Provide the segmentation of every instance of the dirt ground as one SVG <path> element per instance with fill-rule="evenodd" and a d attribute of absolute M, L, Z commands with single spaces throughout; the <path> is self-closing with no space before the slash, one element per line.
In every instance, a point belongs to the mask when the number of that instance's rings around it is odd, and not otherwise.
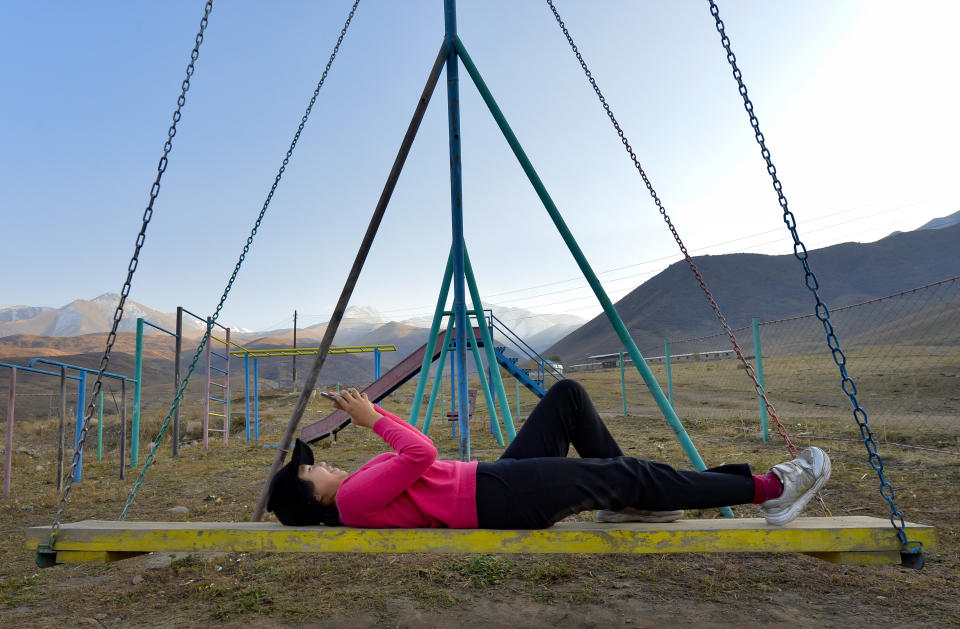
<path fill-rule="evenodd" d="M 38 569 L 24 543 L 24 528 L 52 523 L 59 496 L 55 489 L 55 454 L 46 437 L 16 455 L 11 498 L 0 503 L 0 627 L 92 626 L 233 627 L 540 627 L 551 626 L 590 627 L 735 626 L 848 627 L 895 625 L 915 627 L 960 626 L 960 457 L 941 446 L 956 443 L 956 424 L 949 433 L 886 428 L 880 450 L 900 508 L 908 520 L 937 526 L 938 548 L 927 553 L 925 568 L 839 566 L 805 556 L 747 554 L 603 556 L 547 555 L 284 555 L 280 554 L 148 555 L 118 562 Z M 244 443 L 239 424 L 229 447 L 185 445 L 175 461 L 164 443 L 128 517 L 140 520 L 248 520 L 276 450 L 262 446 L 276 442 L 293 405 L 293 395 L 279 395 L 262 400 L 261 445 Z M 834 515 L 889 516 L 855 427 L 806 420 L 788 424 L 798 446 L 816 443 L 833 459 L 833 476 L 823 495 Z M 662 416 L 642 414 L 621 417 L 618 372 L 579 374 L 626 453 L 689 467 Z M 746 460 L 760 470 L 788 457 L 781 441 L 763 443 L 753 436 L 757 428 L 741 418 L 688 420 L 688 430 L 708 464 Z M 118 461 L 109 430 L 102 463 L 87 451 L 83 482 L 72 490 L 63 521 L 117 518 L 138 472 L 129 468 L 126 481 L 117 479 Z M 335 443 L 328 439 L 315 446 L 318 457 L 350 470 L 386 447 L 374 434 L 349 426 Z M 486 429 L 487 420 L 480 403 L 472 425 L 474 458 L 492 461 L 501 451 Z M 437 422 L 431 432 L 442 457 L 456 458 L 457 445 L 446 422 Z M 402 414 L 408 410 L 413 388 L 408 385 L 383 405 Z M 50 428 L 23 422 L 19 434 L 50 435 Z M 687 512 L 687 518 L 714 518 L 716 512 Z M 535 400 L 524 392 L 520 409 L 529 411 Z M 737 515 L 756 515 L 755 507 L 737 507 Z M 186 514 L 168 512 L 173 507 L 186 507 Z M 320 417 L 323 409 L 318 405 L 309 417 Z M 590 512 L 575 517 L 590 521 Z"/>

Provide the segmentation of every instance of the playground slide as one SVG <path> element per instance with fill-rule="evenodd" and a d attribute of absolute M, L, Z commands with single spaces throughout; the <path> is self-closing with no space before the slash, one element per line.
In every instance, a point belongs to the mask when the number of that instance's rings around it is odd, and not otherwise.
<path fill-rule="evenodd" d="M 426 350 L 426 343 L 418 349 L 407 356 L 399 363 L 363 390 L 373 402 L 377 403 L 420 372 Z M 350 423 L 350 417 L 343 411 L 337 410 L 328 416 L 314 423 L 304 427 L 301 431 L 300 438 L 309 443 L 313 443 L 338 432 Z M 445 341 L 445 331 L 441 331 L 438 336 L 431 362 L 439 358 Z M 482 347 L 480 327 L 473 327 L 474 336 Z"/>
<path fill-rule="evenodd" d="M 544 397 L 546 390 L 538 382 L 530 377 L 529 374 L 518 367 L 515 360 L 512 360 L 500 351 L 500 348 L 495 348 L 495 356 L 498 362 L 511 376 L 517 380 L 524 386 L 540 398 Z"/>

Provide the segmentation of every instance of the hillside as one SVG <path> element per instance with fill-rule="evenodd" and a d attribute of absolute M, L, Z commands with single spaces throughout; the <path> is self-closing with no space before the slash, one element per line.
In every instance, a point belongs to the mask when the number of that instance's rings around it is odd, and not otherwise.
<path fill-rule="evenodd" d="M 828 305 L 843 305 L 883 296 L 960 274 L 960 223 L 948 227 L 894 234 L 873 243 L 845 243 L 809 252 L 810 264 L 820 283 L 821 296 Z M 768 320 L 813 312 L 812 296 L 805 286 L 802 268 L 793 255 L 731 254 L 695 257 L 695 261 L 732 328 L 748 325 L 753 316 Z M 681 260 L 638 287 L 616 303 L 616 307 L 641 351 L 650 347 L 661 347 L 664 338 L 678 339 L 714 333 L 720 330 L 718 322 L 686 263 Z M 601 314 L 548 349 L 546 353 L 562 355 L 564 362 L 581 362 L 587 355 L 618 351 L 621 345 L 605 315 Z"/>

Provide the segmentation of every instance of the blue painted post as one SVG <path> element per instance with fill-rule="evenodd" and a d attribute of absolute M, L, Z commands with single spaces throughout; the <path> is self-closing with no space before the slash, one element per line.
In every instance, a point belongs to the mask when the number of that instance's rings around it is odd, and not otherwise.
<path fill-rule="evenodd" d="M 669 340 L 665 339 L 664 342 L 665 350 L 665 360 L 667 380 L 669 401 L 672 408 L 674 406 L 674 399 L 672 382 L 671 361 L 671 356 Z"/>
<path fill-rule="evenodd" d="M 380 352 L 379 348 L 374 348 L 374 362 L 375 380 L 378 380 L 380 378 L 381 370 L 381 359 Z"/>
<path fill-rule="evenodd" d="M 249 369 L 249 354 L 244 354 L 244 376 L 245 416 L 245 428 L 246 442 L 250 441 L 251 422 L 250 411 L 250 393 L 249 380 L 250 376 Z"/>
<path fill-rule="evenodd" d="M 752 321 L 757 379 L 760 385 L 761 389 L 764 389 L 764 382 L 761 345 L 760 340 L 759 319 L 755 316 Z M 762 396 L 758 395 L 761 417 L 761 433 L 763 442 L 769 442 L 768 417 L 767 410 Z"/>
<path fill-rule="evenodd" d="M 623 410 L 623 416 L 626 417 L 627 415 L 627 405 L 625 389 L 624 360 L 624 354 L 621 350 L 619 353 L 619 361 L 620 377 L 621 391 Z"/>
<path fill-rule="evenodd" d="M 448 55 L 446 64 L 447 82 L 452 228 L 454 272 L 454 308 L 456 345 L 454 364 L 458 375 L 456 400 L 460 427 L 459 446 L 460 461 L 470 461 L 470 436 L 468 398 L 467 392 L 468 386 L 466 354 L 466 341 L 469 323 L 466 316 L 465 293 L 462 181 L 461 144 L 460 126 L 458 56 L 453 44 L 456 34 L 456 0 L 444 0 L 445 24 L 445 42 L 448 48 Z"/>
<path fill-rule="evenodd" d="M 132 412 L 131 435 L 130 464 L 133 468 L 138 466 L 139 448 L 139 438 L 141 407 L 142 379 L 142 363 L 144 322 L 143 318 L 137 318 L 136 332 L 135 359 L 133 408 Z"/>
<path fill-rule="evenodd" d="M 458 392 L 459 393 L 456 382 L 455 369 L 455 360 L 450 360 L 450 382 L 451 412 L 457 413 L 457 405 L 456 400 Z M 451 422 L 452 433 L 451 436 L 455 438 L 457 422 Z M 448 347 L 453 347 L 452 342 L 448 342 Z M 451 314 L 451 325 L 453 321 L 453 317 Z"/>
<path fill-rule="evenodd" d="M 259 359 L 255 357 L 254 360 L 254 372 L 253 376 L 254 384 L 254 440 L 259 441 L 259 388 L 258 363 Z"/>
<path fill-rule="evenodd" d="M 98 463 L 102 461 L 103 422 L 103 391 L 101 390 L 98 396 L 98 419 L 97 442 L 97 461 Z"/>
<path fill-rule="evenodd" d="M 451 406 L 450 408 L 451 412 L 456 412 L 457 408 L 456 403 L 456 398 L 457 392 L 454 361 L 451 361 L 450 366 L 450 388 Z M 451 314 L 450 323 L 448 326 L 448 333 L 446 343 L 447 348 L 451 347 L 451 343 L 449 337 L 452 330 L 453 317 Z"/>
<path fill-rule="evenodd" d="M 82 452 L 79 451 L 79 446 L 84 417 L 85 405 L 86 371 L 80 370 L 79 375 L 76 417 L 75 442 L 74 456 L 78 459 L 74 473 L 74 482 L 81 482 L 82 478 Z"/>

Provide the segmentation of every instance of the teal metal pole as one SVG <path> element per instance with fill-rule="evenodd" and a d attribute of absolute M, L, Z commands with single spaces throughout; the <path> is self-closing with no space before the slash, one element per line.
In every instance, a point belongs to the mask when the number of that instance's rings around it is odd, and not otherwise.
<path fill-rule="evenodd" d="M 621 392 L 623 408 L 623 416 L 626 417 L 627 415 L 627 405 L 625 387 L 624 360 L 624 353 L 621 351 L 619 354 L 620 381 L 621 387 Z"/>
<path fill-rule="evenodd" d="M 484 374 L 484 368 L 476 341 L 472 335 L 467 341 L 472 351 L 478 372 L 478 376 L 487 406 L 490 417 L 490 426 L 491 432 L 495 437 L 499 445 L 505 445 L 494 405 L 489 383 Z"/>
<path fill-rule="evenodd" d="M 424 424 L 422 430 L 423 434 L 428 435 L 433 415 L 434 406 L 436 401 L 438 385 L 442 389 L 443 370 L 450 343 L 449 338 L 454 319 L 452 314 L 448 319 L 448 324 L 443 347 L 438 360 L 435 374 L 435 378 L 427 408 Z M 444 407 L 443 402 L 441 402 L 441 414 Z"/>
<path fill-rule="evenodd" d="M 758 317 L 753 317 L 752 322 L 755 356 L 757 380 L 761 389 L 765 390 L 763 372 L 762 355 L 760 338 L 759 321 Z M 758 395 L 761 417 L 761 433 L 763 442 L 769 442 L 768 416 L 766 406 L 762 395 Z"/>
<path fill-rule="evenodd" d="M 97 459 L 98 463 L 102 461 L 103 422 L 103 391 L 101 390 L 98 396 L 98 420 L 97 443 Z"/>
<path fill-rule="evenodd" d="M 674 407 L 674 398 L 672 381 L 671 362 L 671 357 L 669 340 L 665 339 L 664 342 L 665 350 L 665 360 L 667 380 L 669 399 L 671 407 Z"/>
<path fill-rule="evenodd" d="M 464 253 L 466 277 L 474 308 L 483 340 L 488 362 L 490 366 L 500 404 L 503 409 L 503 419 L 508 441 L 512 443 L 516 433 L 500 371 L 495 356 L 492 335 L 484 314 L 483 308 L 468 252 L 465 247 Z"/>
<path fill-rule="evenodd" d="M 137 318 L 136 335 L 134 377 L 135 381 L 134 388 L 131 431 L 130 464 L 133 468 L 138 466 L 139 450 L 139 439 L 141 408 L 143 339 L 144 323 L 143 318 Z"/>
<path fill-rule="evenodd" d="M 515 379 L 516 389 L 516 415 L 519 419 L 520 415 L 520 381 Z"/>
<path fill-rule="evenodd" d="M 595 294 L 618 336 L 630 355 L 640 374 L 691 463 L 699 471 L 705 470 L 706 466 L 647 364 L 596 276 L 525 153 L 459 38 L 455 36 L 454 41 L 459 56 L 520 164 Z M 724 506 L 721 510 L 726 517 L 733 517 L 732 511 Z"/>
<path fill-rule="evenodd" d="M 451 248 L 443 276 L 441 287 L 430 330 L 412 405 L 409 423 L 417 427 L 425 387 L 429 374 L 429 368 L 432 362 L 440 325 L 449 291 L 453 270 L 453 252 Z"/>

